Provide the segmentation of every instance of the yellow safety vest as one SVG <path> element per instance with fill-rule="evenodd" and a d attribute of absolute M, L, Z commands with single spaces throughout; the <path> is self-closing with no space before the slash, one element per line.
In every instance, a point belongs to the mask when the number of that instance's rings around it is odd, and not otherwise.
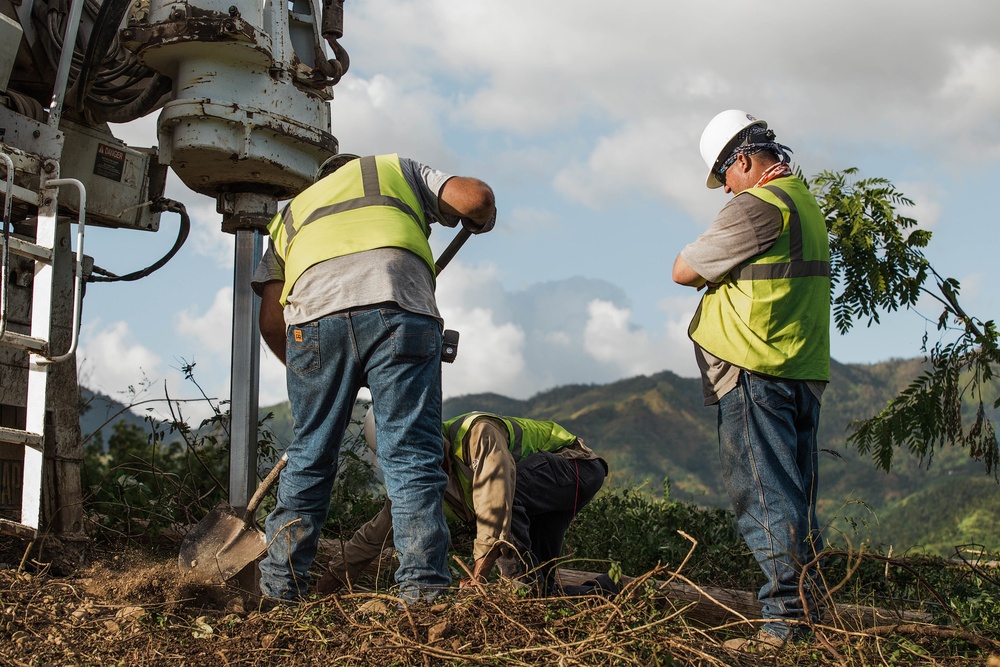
<path fill-rule="evenodd" d="M 783 229 L 771 248 L 730 272 L 719 286 L 707 290 L 689 327 L 689 335 L 694 342 L 714 356 L 744 369 L 784 379 L 829 381 L 830 371 L 830 251 L 825 220 L 814 197 L 797 177 L 790 176 L 777 179 L 762 187 L 750 189 L 746 192 L 776 206 L 781 212 Z"/>
<path fill-rule="evenodd" d="M 350 162 L 328 176 L 318 181 L 294 198 L 268 225 L 275 251 L 285 264 L 285 280 L 280 300 L 283 306 L 297 279 L 310 267 L 325 260 L 382 247 L 400 247 L 415 253 L 425 261 L 433 277 L 436 273 L 432 254 L 427 238 L 430 232 L 419 198 L 405 180 L 397 154 L 364 157 Z"/>
<path fill-rule="evenodd" d="M 508 433 L 508 447 L 515 461 L 540 451 L 554 452 L 576 443 L 577 437 L 555 422 L 508 417 L 482 412 L 471 412 L 456 417 L 443 423 L 443 431 L 451 446 L 451 458 L 454 469 L 468 506 L 472 509 L 472 472 L 470 466 L 471 462 L 467 460 L 468 445 L 466 435 L 476 420 L 485 417 L 496 419 L 503 423 Z"/>

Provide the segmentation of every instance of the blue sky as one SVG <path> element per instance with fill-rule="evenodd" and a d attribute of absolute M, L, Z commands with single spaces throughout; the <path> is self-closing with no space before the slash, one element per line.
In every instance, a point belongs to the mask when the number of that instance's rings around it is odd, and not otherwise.
<path fill-rule="evenodd" d="M 1000 172 L 1000 5 L 991 0 L 893 3 L 771 1 L 767 3 L 558 0 L 489 2 L 482 0 L 346 2 L 344 44 L 351 56 L 351 69 L 334 91 L 332 131 L 347 153 L 397 152 L 455 174 L 482 177 L 496 192 L 500 217 L 495 232 L 472 239 L 439 279 L 438 298 L 447 326 L 462 332 L 458 361 L 444 369 L 445 396 L 486 391 L 522 398 L 565 383 L 599 383 L 669 369 L 687 377 L 697 374 L 685 331 L 698 295 L 670 282 L 670 267 L 678 251 L 704 229 L 729 196 L 707 189 L 697 142 L 706 123 L 719 111 L 738 107 L 768 121 L 807 175 L 854 166 L 865 176 L 885 176 L 917 203 L 909 213 L 935 234 L 927 254 L 937 270 L 962 282 L 962 303 L 981 319 L 995 318 L 1000 310 L 990 279 L 1000 239 L 993 195 Z M 185 362 L 196 362 L 195 377 L 209 396 L 228 397 L 232 284 L 232 237 L 222 233 L 214 201 L 189 192 L 171 174 L 167 194 L 186 204 L 194 222 L 191 237 L 174 261 L 136 284 L 90 284 L 85 301 L 79 365 L 82 384 L 114 395 L 147 382 L 146 398 L 196 396 L 177 370 Z M 918 355 L 925 327 L 938 334 L 917 312 L 887 316 L 882 325 L 833 336 L 834 359 L 865 363 Z M 177 218 L 165 213 L 158 233 L 88 229 L 87 252 L 98 265 L 120 274 L 151 264 L 171 246 Z M 286 399 L 282 367 L 263 353 L 260 396 L 262 406 Z M 155 144 L 155 117 L 114 128 L 132 146 Z M 453 234 L 443 227 L 431 237 L 438 252 Z M 939 312 L 929 301 L 918 310 L 935 320 Z"/>

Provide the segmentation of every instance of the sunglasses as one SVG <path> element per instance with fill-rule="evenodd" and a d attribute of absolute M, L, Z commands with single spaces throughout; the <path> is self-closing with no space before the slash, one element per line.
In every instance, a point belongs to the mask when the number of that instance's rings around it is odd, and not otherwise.
<path fill-rule="evenodd" d="M 725 161 L 715 173 L 717 179 L 724 187 L 726 184 L 726 179 L 725 175 L 728 170 L 738 159 L 738 154 L 734 153 Z"/>
<path fill-rule="evenodd" d="M 730 165 L 726 165 L 720 170 L 715 173 L 717 180 L 721 183 L 724 188 L 726 184 L 726 179 L 725 175 Z"/>

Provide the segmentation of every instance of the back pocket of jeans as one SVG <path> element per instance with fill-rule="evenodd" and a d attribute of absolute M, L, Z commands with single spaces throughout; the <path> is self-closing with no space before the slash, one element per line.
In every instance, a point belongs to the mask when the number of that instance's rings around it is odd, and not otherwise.
<path fill-rule="evenodd" d="M 288 331 L 286 349 L 286 365 L 289 370 L 299 375 L 307 375 L 319 369 L 321 364 L 319 341 L 319 325 L 315 321 L 309 324 L 292 326 Z"/>
<path fill-rule="evenodd" d="M 434 332 L 414 332 L 410 333 L 398 330 L 391 335 L 393 359 L 400 360 L 424 361 L 438 354 L 437 345 L 438 335 Z"/>
<path fill-rule="evenodd" d="M 419 362 L 434 358 L 440 357 L 441 334 L 439 325 L 434 319 L 427 316 L 404 312 L 388 310 L 382 310 L 380 314 L 386 327 L 390 333 L 392 356 L 394 360 Z"/>

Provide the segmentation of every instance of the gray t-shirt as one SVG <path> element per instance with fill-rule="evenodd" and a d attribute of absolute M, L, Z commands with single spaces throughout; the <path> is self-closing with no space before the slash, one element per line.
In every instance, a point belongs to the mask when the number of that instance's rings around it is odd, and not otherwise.
<path fill-rule="evenodd" d="M 732 271 L 740 267 L 746 262 L 771 248 L 781 233 L 782 221 L 780 209 L 751 194 L 741 193 L 728 202 L 707 230 L 681 251 L 681 256 L 688 266 L 711 283 L 720 282 Z M 703 392 L 706 406 L 714 404 L 737 385 L 740 368 L 711 354 L 695 343 L 695 357 L 702 376 Z M 827 383 L 809 380 L 808 386 L 819 401 Z"/>
<path fill-rule="evenodd" d="M 309 322 L 332 313 L 382 303 L 394 303 L 404 310 L 433 317 L 442 322 L 434 294 L 434 280 L 424 260 L 408 250 L 395 247 L 386 247 L 329 259 L 309 267 L 297 280 L 288 297 L 284 312 L 285 323 L 289 326 Z M 436 222 L 455 228 L 460 219 L 440 212 L 438 197 L 442 186 L 453 176 L 400 156 L 400 164 L 407 183 L 418 196 L 428 223 Z M 265 282 L 284 280 L 284 267 L 270 243 L 255 271 L 250 285 L 259 295 Z"/>

